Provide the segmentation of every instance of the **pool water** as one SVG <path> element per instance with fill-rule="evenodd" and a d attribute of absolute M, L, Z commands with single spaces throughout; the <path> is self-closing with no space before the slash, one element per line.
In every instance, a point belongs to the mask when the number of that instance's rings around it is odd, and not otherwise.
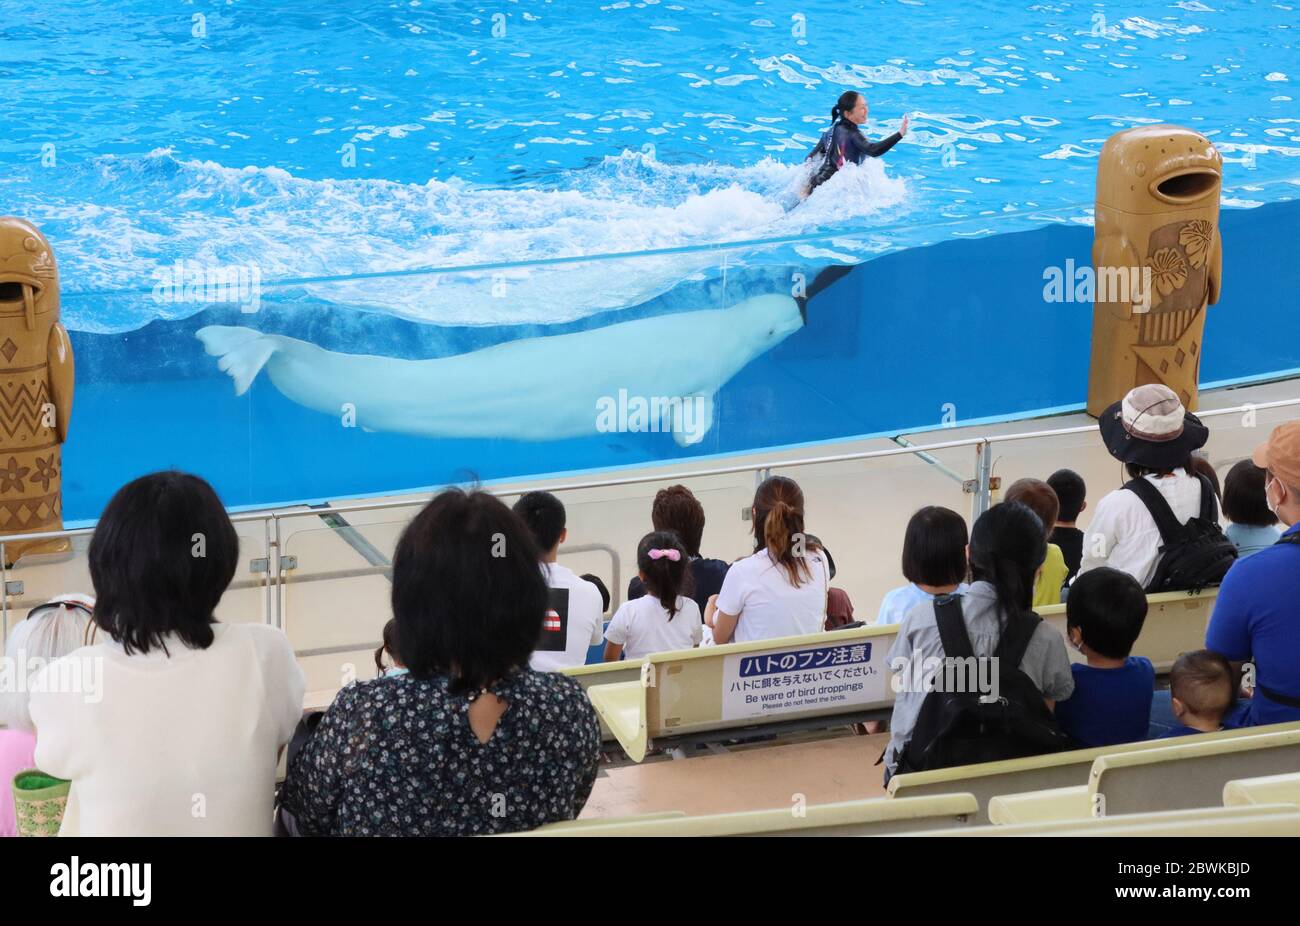
<path fill-rule="evenodd" d="M 1300 18 L 1292 4 L 803 2 L 543 3 L 289 3 L 7 2 L 0 28 L 0 62 L 12 130 L 0 140 L 0 211 L 31 218 L 54 243 L 63 275 L 63 316 L 78 355 L 78 397 L 65 462 L 65 509 L 70 519 L 92 518 L 122 480 L 160 466 L 181 465 L 211 478 L 231 505 L 408 489 L 473 475 L 489 478 L 614 466 L 899 430 L 938 422 L 937 406 L 953 400 L 964 419 L 1080 404 L 1086 384 L 1087 311 L 1042 305 L 1041 268 L 1089 259 L 1096 158 L 1105 137 L 1130 126 L 1170 121 L 1205 133 L 1224 156 L 1225 303 L 1212 311 L 1203 380 L 1242 378 L 1300 367 L 1300 358 L 1261 337 L 1293 270 L 1281 243 L 1300 230 L 1294 200 L 1300 188 L 1300 106 L 1295 102 Z M 833 262 L 862 265 L 811 304 L 808 324 L 743 367 L 716 395 L 715 424 L 701 443 L 683 447 L 664 434 L 467 438 L 353 429 L 286 397 L 263 372 L 241 397 L 194 334 L 209 323 L 287 335 L 336 352 L 418 360 L 681 312 L 708 310 L 777 291 Z M 911 134 L 883 159 L 844 171 L 802 203 L 803 157 L 826 125 L 835 96 L 852 87 L 869 96 L 868 135 L 885 136 L 910 112 Z M 154 287 L 180 260 L 202 267 L 255 268 L 262 290 L 255 314 L 228 304 L 158 300 Z M 1016 350 L 1030 343 L 1062 358 L 1027 384 Z M 581 382 L 583 356 L 555 357 L 556 377 Z M 1019 343 L 979 334 L 1003 330 L 1010 317 L 1023 329 Z M 993 350 L 1000 377 L 969 375 Z M 936 345 L 959 352 L 948 364 L 930 361 Z"/>

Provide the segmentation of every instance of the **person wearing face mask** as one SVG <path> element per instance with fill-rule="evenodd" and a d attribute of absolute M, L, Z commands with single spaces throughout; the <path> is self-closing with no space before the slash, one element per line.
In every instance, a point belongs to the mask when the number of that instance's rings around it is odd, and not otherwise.
<path fill-rule="evenodd" d="M 1265 470 L 1265 497 L 1269 508 L 1286 528 L 1275 544 L 1235 563 L 1224 579 L 1206 634 L 1206 648 L 1225 656 L 1237 670 L 1246 662 L 1255 663 L 1253 696 L 1239 703 L 1226 721 L 1228 725 L 1251 726 L 1300 720 L 1300 420 L 1275 427 L 1268 441 L 1257 448 L 1252 457 L 1254 463 Z"/>
<path fill-rule="evenodd" d="M 868 105 L 865 96 L 855 91 L 847 91 L 840 96 L 831 112 L 832 124 L 823 134 L 806 159 L 815 163 L 805 196 L 825 182 L 847 163 L 859 164 L 868 157 L 878 157 L 884 154 L 908 133 L 909 119 L 906 113 L 898 131 L 878 142 L 871 142 L 862 134 L 861 127 L 867 121 Z"/>
<path fill-rule="evenodd" d="M 1056 720 L 1077 747 L 1089 748 L 1143 740 L 1147 737 L 1149 716 L 1153 698 L 1155 672 L 1151 660 L 1131 653 L 1142 630 L 1149 607 L 1144 590 L 1130 574 L 1108 567 L 1099 567 L 1078 578 L 1067 599 L 1067 640 L 1085 659 L 1070 665 L 1075 687 L 1072 696 L 1056 704 Z"/>

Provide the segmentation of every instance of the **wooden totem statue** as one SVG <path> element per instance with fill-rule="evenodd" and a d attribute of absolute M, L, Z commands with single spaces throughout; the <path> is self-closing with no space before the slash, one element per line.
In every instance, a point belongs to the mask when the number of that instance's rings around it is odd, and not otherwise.
<path fill-rule="evenodd" d="M 60 322 L 60 294 L 58 269 L 50 244 L 36 227 L 19 217 L 0 217 L 0 536 L 61 530 L 62 526 L 61 447 L 66 440 L 73 396 L 74 374 L 72 350 L 68 334 Z M 67 539 L 6 543 L 4 554 L 7 566 L 26 553 L 60 552 L 71 548 Z"/>
<path fill-rule="evenodd" d="M 1218 301 L 1221 286 L 1222 252 L 1218 223 L 1223 158 L 1201 133 L 1171 125 L 1151 125 L 1118 132 L 1106 141 L 1099 158 L 1095 207 L 1094 266 L 1094 313 L 1087 411 L 1095 417 L 1137 385 L 1157 382 L 1171 387 L 1190 411 L 1196 409 L 1206 307 Z"/>

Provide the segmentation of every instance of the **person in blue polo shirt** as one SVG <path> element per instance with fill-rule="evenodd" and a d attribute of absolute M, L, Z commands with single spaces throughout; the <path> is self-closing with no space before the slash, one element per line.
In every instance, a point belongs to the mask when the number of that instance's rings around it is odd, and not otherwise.
<path fill-rule="evenodd" d="M 1300 720 L 1300 420 L 1278 426 L 1252 456 L 1256 465 L 1266 470 L 1265 493 L 1268 506 L 1287 528 L 1275 544 L 1235 563 L 1224 579 L 1206 634 L 1206 647 L 1228 659 L 1235 667 L 1252 660 L 1256 669 L 1254 695 L 1234 711 L 1228 726 L 1259 725 Z"/>

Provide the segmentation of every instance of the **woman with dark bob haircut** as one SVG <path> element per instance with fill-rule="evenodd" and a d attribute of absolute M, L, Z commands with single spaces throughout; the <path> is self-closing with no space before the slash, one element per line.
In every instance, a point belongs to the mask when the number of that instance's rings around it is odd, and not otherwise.
<path fill-rule="evenodd" d="M 291 764 L 281 796 L 282 810 L 302 835 L 468 835 L 525 830 L 578 816 L 592 790 L 599 760 L 600 724 L 580 684 L 563 675 L 536 672 L 527 666 L 549 613 L 562 618 L 568 603 L 552 596 L 540 569 L 538 549 L 526 524 L 498 498 L 480 491 L 447 490 L 434 498 L 403 531 L 394 556 L 392 597 L 397 651 L 408 672 L 352 684 L 339 693 L 314 734 Z"/>
<path fill-rule="evenodd" d="M 219 623 L 213 614 L 233 576 L 239 559 L 238 538 L 218 496 L 204 479 L 169 470 L 138 478 L 115 493 L 97 523 L 89 548 L 89 568 L 96 595 L 92 642 L 47 668 L 52 684 L 34 687 L 29 711 L 38 732 L 35 761 L 43 772 L 73 781 L 60 833 L 83 835 L 270 835 L 273 790 L 280 748 L 289 740 L 301 715 L 305 679 L 283 632 L 256 622 Z M 81 678 L 83 685 L 58 685 L 58 679 Z"/>

